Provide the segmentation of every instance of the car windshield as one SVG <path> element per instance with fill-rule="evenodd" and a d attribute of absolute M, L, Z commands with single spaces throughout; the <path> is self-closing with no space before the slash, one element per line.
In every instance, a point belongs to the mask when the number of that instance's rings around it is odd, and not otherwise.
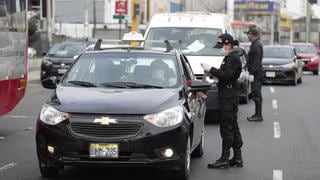
<path fill-rule="evenodd" d="M 297 53 L 300 54 L 314 54 L 315 52 L 315 50 L 313 46 L 309 45 L 294 45 L 295 48 Z"/>
<path fill-rule="evenodd" d="M 293 48 L 277 47 L 264 47 L 264 48 L 263 52 L 264 58 L 279 58 L 290 59 L 294 57 L 294 53 L 292 49 Z"/>
<path fill-rule="evenodd" d="M 84 50 L 85 46 L 84 44 L 78 43 L 60 43 L 62 44 L 57 44 L 53 46 L 50 50 L 48 54 L 51 57 L 60 57 L 71 58 L 77 55 L 78 55 Z"/>
<path fill-rule="evenodd" d="M 220 29 L 198 28 L 152 28 L 149 33 L 146 39 L 145 47 L 165 47 L 164 43 L 159 41 L 165 40 L 169 40 L 173 47 L 179 49 L 183 51 L 185 55 L 194 56 L 224 56 L 225 54 L 219 49 L 213 48 L 216 43 L 217 37 L 222 33 Z"/>
<path fill-rule="evenodd" d="M 179 79 L 176 62 L 176 56 L 172 55 L 141 53 L 125 53 L 93 53 L 83 54 L 75 63 L 65 77 L 63 81 L 63 85 L 78 85 L 88 87 L 133 88 L 171 88 L 178 86 Z"/>

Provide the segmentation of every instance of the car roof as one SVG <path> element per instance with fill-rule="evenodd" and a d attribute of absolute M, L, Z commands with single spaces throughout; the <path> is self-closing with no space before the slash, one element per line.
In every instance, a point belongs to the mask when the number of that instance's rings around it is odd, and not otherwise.
<path fill-rule="evenodd" d="M 314 46 L 314 44 L 310 43 L 291 43 L 291 45 L 303 45 L 310 46 Z"/>
<path fill-rule="evenodd" d="M 278 48 L 289 48 L 293 49 L 294 47 L 290 45 L 266 45 L 263 47 L 267 47 Z"/>
<path fill-rule="evenodd" d="M 229 21 L 228 21 L 226 16 L 223 14 L 216 13 L 196 12 L 178 12 L 176 13 L 166 13 L 158 14 L 154 15 L 151 21 L 150 22 L 149 27 L 153 27 L 152 28 L 156 27 L 160 28 L 161 27 L 190 27 L 190 28 L 194 27 L 211 28 L 224 29 Z"/>
<path fill-rule="evenodd" d="M 131 47 L 130 49 L 127 47 L 112 47 L 110 48 L 104 48 L 100 50 L 96 50 L 92 51 L 84 52 L 84 54 L 89 54 L 106 53 L 139 53 L 150 54 L 167 55 L 175 55 L 177 52 L 177 50 L 172 50 L 168 51 L 156 49 L 146 49 L 143 47 Z"/>

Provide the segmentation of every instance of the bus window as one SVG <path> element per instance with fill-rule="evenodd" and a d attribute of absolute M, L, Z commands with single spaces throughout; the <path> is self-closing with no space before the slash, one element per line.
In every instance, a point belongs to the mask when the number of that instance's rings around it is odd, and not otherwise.
<path fill-rule="evenodd" d="M 6 114 L 13 109 L 22 98 L 25 93 L 27 78 L 27 61 L 26 57 L 27 51 L 27 18 L 26 14 L 27 0 L 0 0 L 0 68 L 0 115 Z"/>

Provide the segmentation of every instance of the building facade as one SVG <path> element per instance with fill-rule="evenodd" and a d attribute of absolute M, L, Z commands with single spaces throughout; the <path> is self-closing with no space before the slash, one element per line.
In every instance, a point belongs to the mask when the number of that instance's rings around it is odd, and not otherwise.
<path fill-rule="evenodd" d="M 97 37 L 109 39 L 117 37 L 117 40 L 126 31 L 130 30 L 133 11 L 132 0 L 88 0 L 89 24 L 88 37 L 92 39 L 93 33 L 93 24 L 94 16 L 96 16 Z M 76 0 L 54 0 L 53 8 L 54 14 L 55 33 L 59 35 L 65 35 L 69 37 L 84 37 L 86 36 L 84 24 L 85 22 L 85 8 L 84 1 Z M 138 0 L 138 13 L 137 17 L 139 26 L 139 31 L 144 31 L 153 14 L 165 12 L 176 12 L 183 11 L 185 6 L 185 0 Z M 120 23 L 119 19 L 115 19 L 113 15 L 119 15 L 115 12 L 116 6 L 116 1 L 127 1 L 127 14 L 124 14 L 124 18 Z M 96 4 L 96 13 L 94 13 L 94 1 Z"/>

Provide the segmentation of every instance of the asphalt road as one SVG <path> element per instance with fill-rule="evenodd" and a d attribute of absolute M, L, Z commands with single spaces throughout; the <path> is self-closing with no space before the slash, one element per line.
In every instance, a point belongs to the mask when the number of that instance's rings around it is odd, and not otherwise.
<path fill-rule="evenodd" d="M 206 144 L 204 157 L 199 159 L 192 159 L 191 170 L 191 180 L 235 180 L 283 180 L 320 180 L 320 174 L 320 120 L 320 76 L 313 76 L 306 73 L 303 78 L 303 84 L 297 86 L 267 85 L 263 87 L 263 108 L 264 122 L 247 122 L 246 117 L 252 114 L 254 107 L 253 102 L 240 106 L 238 118 L 244 141 L 243 152 L 244 168 L 232 168 L 225 170 L 217 170 L 207 169 L 207 164 L 217 159 L 221 151 L 221 141 L 218 125 L 206 125 Z M 38 72 L 32 72 L 26 96 L 14 111 L 8 115 L 0 118 L 0 180 L 38 180 L 43 179 L 39 173 L 35 147 L 35 128 L 36 120 L 42 104 L 51 95 L 51 90 L 43 89 L 36 78 Z M 74 179 L 79 180 L 105 177 L 112 180 L 145 179 L 168 179 L 169 175 L 163 172 L 152 169 L 138 169 L 90 168 L 84 167 L 80 168 L 67 168 L 58 180 Z"/>

